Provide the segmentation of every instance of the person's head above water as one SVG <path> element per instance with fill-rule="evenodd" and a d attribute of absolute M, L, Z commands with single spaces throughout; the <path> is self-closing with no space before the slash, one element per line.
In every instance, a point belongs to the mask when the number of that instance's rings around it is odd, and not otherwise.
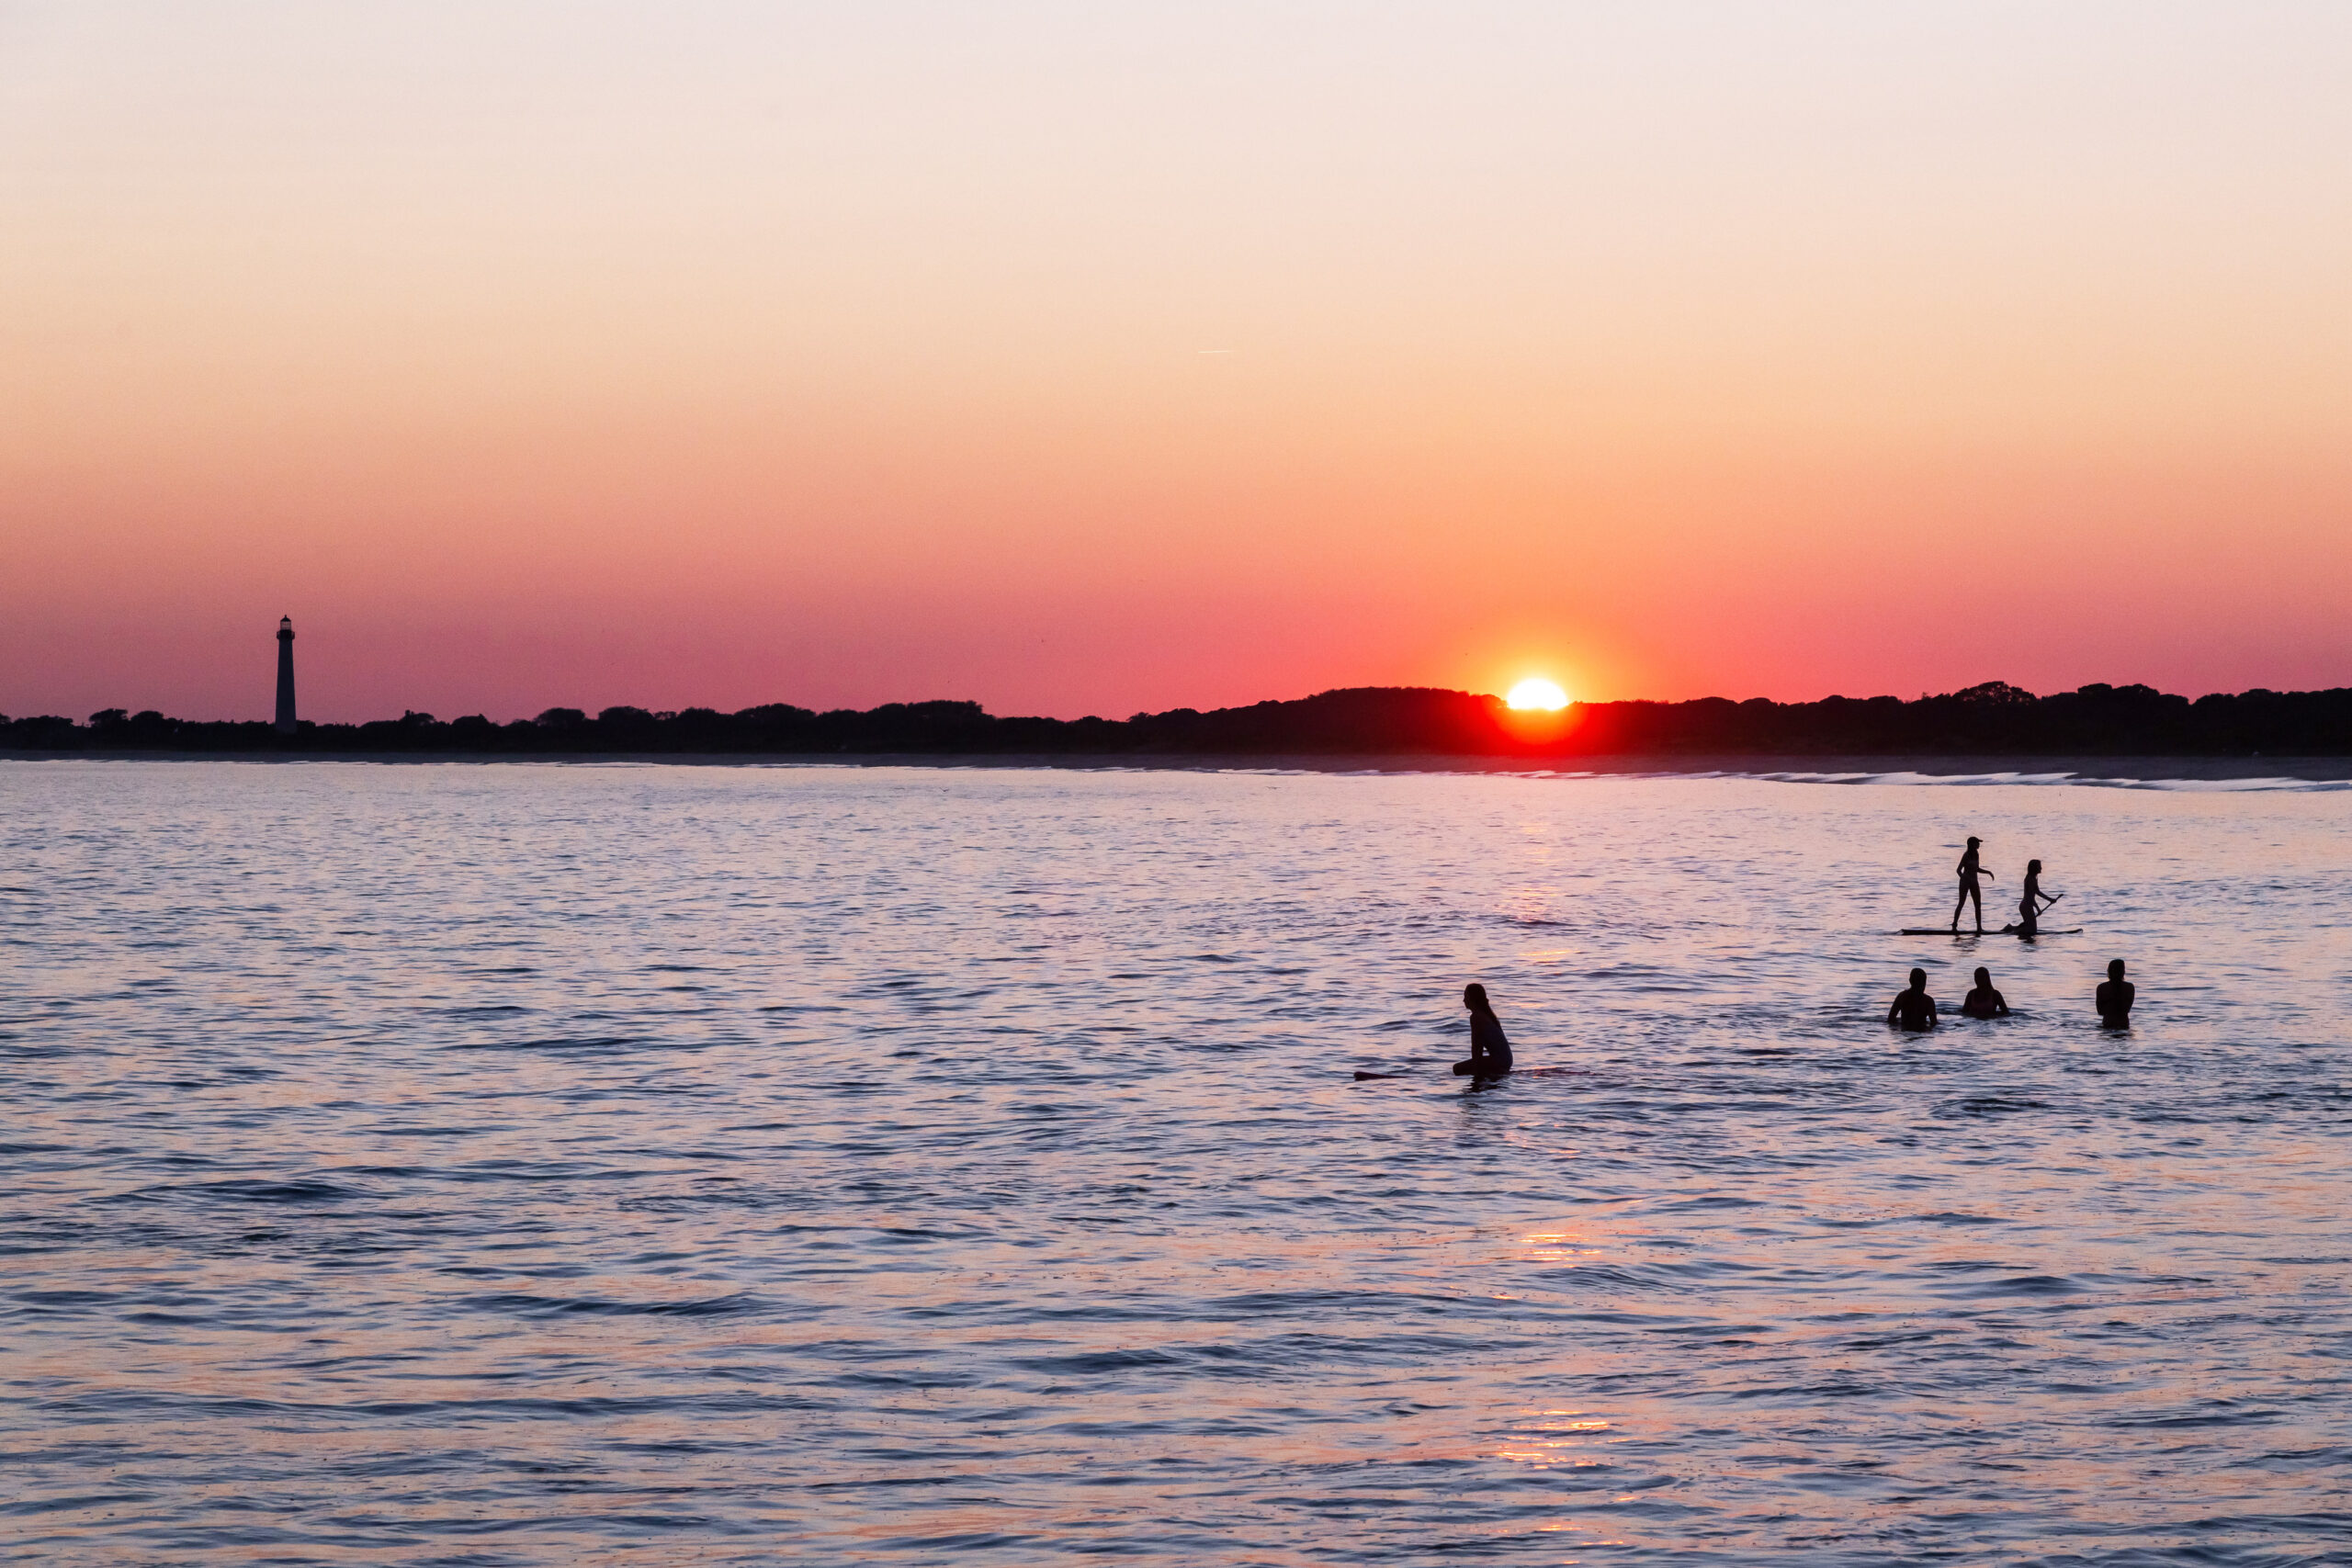
<path fill-rule="evenodd" d="M 1472 982 L 1464 987 L 1464 1003 L 1466 1009 L 1478 1012 L 1491 1012 L 1491 1006 L 1483 985 Z"/>
<path fill-rule="evenodd" d="M 1973 980 L 1978 987 L 1989 987 L 1991 983 L 1989 969 L 1980 965 L 1973 971 Z"/>
<path fill-rule="evenodd" d="M 1924 988 L 1928 976 L 1926 971 L 1922 968 L 1915 967 L 1909 973 L 1909 984 L 1914 988 Z"/>
<path fill-rule="evenodd" d="M 2110 960 L 2107 972 L 2111 980 L 2121 980 L 2126 971 L 2125 960 L 2118 959 Z"/>

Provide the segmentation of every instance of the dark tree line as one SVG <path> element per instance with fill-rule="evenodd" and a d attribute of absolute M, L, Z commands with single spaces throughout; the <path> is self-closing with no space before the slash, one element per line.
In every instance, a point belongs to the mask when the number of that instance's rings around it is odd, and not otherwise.
<path fill-rule="evenodd" d="M 446 722 L 424 712 L 357 725 L 305 723 L 290 737 L 262 722 L 201 722 L 109 708 L 81 723 L 55 716 L 0 720 L 0 748 L 22 751 L 560 754 L 638 753 L 1055 755 L 1345 753 L 1554 757 L 1618 754 L 1808 755 L 2352 755 L 2352 688 L 2289 694 L 2261 690 L 2189 699 L 2141 686 L 2094 685 L 2045 696 L 1994 682 L 1909 702 L 1890 696 L 1783 704 L 1762 699 L 1582 704 L 1552 719 L 1510 715 L 1495 697 L 1425 688 L 1359 688 L 1204 712 L 1186 708 L 1116 720 L 992 716 L 972 702 L 938 701 L 822 713 L 779 703 L 724 714 L 706 707 L 659 713 L 621 705 L 594 715 L 564 707 L 502 725 L 477 715 Z"/>

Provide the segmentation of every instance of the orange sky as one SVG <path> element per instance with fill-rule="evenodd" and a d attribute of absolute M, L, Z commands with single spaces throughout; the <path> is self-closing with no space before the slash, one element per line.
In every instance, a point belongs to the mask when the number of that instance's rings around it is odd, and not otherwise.
<path fill-rule="evenodd" d="M 0 9 L 0 711 L 266 716 L 277 615 L 295 615 L 308 717 L 791 701 L 820 706 L 946 696 L 1059 715 L 1237 703 L 1365 682 L 1501 688 L 1540 671 L 1585 696 L 1911 694 L 2000 677 L 2039 690 L 2140 679 L 2179 691 L 2352 684 L 2352 12 L 2335 4 L 1148 6 L 80 4 Z"/>

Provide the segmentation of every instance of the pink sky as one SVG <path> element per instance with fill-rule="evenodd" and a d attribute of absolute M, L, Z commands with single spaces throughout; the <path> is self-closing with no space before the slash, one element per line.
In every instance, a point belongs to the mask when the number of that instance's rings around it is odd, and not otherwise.
<path fill-rule="evenodd" d="M 88 0 L 0 12 L 0 711 L 266 716 L 277 615 L 295 616 L 307 717 L 794 702 L 820 707 L 944 696 L 1054 715 L 1213 705 L 1371 682 L 1501 688 L 1544 672 L 1583 697 L 1916 694 L 1997 678 L 2043 691 L 2104 679 L 2186 690 L 2352 685 L 2352 11 L 2333 4 L 1405 6 L 121 5 Z"/>

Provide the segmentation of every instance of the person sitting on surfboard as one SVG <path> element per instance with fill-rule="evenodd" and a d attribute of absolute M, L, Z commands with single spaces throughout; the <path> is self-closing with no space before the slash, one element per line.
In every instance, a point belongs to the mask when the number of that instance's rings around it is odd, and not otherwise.
<path fill-rule="evenodd" d="M 1960 1010 L 1963 1016 L 1973 1019 L 1988 1019 L 2008 1015 L 2009 1010 L 2002 994 L 1992 986 L 1989 969 L 1979 965 L 1973 972 L 1974 987 L 1967 994 Z"/>
<path fill-rule="evenodd" d="M 2063 895 L 2043 896 L 2040 891 L 2039 877 L 2043 864 L 2040 859 L 2030 860 L 2026 872 L 2018 908 L 2019 919 L 2014 929 L 2015 934 L 2030 938 L 2037 933 L 2039 914 L 2056 902 Z"/>
<path fill-rule="evenodd" d="M 2123 977 L 2127 969 L 2123 959 L 2111 960 L 2108 967 L 2109 979 L 2098 987 L 2095 993 L 2095 1005 L 2099 1014 L 2102 1026 L 2112 1029 L 2129 1028 L 2131 1012 L 2136 994 L 2136 987 Z"/>
<path fill-rule="evenodd" d="M 1936 1001 L 1926 992 L 1927 974 L 1924 968 L 1915 968 L 1910 971 L 1908 988 L 1898 994 L 1890 1006 L 1886 1021 L 1889 1026 L 1899 1026 L 1911 1032 L 1924 1032 L 1934 1028 L 1939 1021 Z"/>
<path fill-rule="evenodd" d="M 1955 869 L 1959 877 L 1959 896 L 1951 917 L 1951 927 L 1952 934 L 1958 935 L 1958 924 L 1962 908 L 1973 901 L 1975 931 L 1979 935 L 1984 934 L 1982 900 L 1979 877 L 1992 874 L 1982 870 L 1979 862 L 1980 839 L 1973 836 L 1967 839 L 1964 852 Z"/>
<path fill-rule="evenodd" d="M 1464 988 L 1464 1004 L 1470 1013 L 1472 1054 L 1469 1059 L 1453 1065 L 1455 1075 L 1490 1077 L 1510 1073 L 1514 1062 L 1510 1046 L 1482 985 L 1472 983 Z"/>

